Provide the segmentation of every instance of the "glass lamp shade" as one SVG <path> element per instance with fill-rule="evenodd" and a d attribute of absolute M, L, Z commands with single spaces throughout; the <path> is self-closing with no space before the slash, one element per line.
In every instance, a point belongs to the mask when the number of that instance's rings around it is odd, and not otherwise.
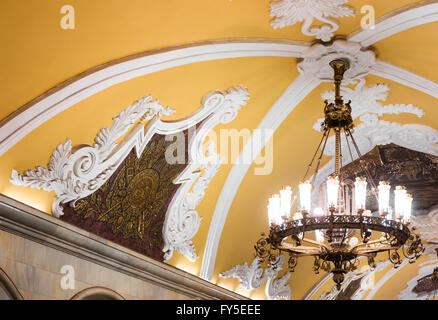
<path fill-rule="evenodd" d="M 299 184 L 300 200 L 300 210 L 303 211 L 310 212 L 311 204 L 311 189 L 312 185 L 309 181 L 305 181 L 305 182 Z"/>
<path fill-rule="evenodd" d="M 273 223 L 278 225 L 281 224 L 281 200 L 280 195 L 276 194 L 269 198 L 268 211 L 269 223 L 273 225 Z"/>
<path fill-rule="evenodd" d="M 324 242 L 324 232 L 321 230 L 316 230 L 315 233 L 315 237 L 317 242 Z M 315 217 L 320 217 L 324 216 L 324 211 L 322 208 L 318 207 L 313 210 L 313 214 L 311 214 Z"/>
<path fill-rule="evenodd" d="M 324 210 L 322 208 L 318 207 L 314 209 L 313 212 L 313 216 L 317 217 L 324 216 Z"/>
<path fill-rule="evenodd" d="M 403 217 L 403 221 L 405 222 L 409 222 L 410 221 L 412 206 L 412 201 L 413 199 L 411 195 L 410 194 L 406 194 L 404 201 Z"/>
<path fill-rule="evenodd" d="M 290 216 L 290 212 L 292 199 L 292 192 L 291 187 L 287 186 L 280 191 L 280 202 L 281 216 L 289 218 L 288 217 Z"/>
<path fill-rule="evenodd" d="M 389 208 L 390 192 L 391 187 L 388 181 L 380 181 L 379 183 L 378 190 L 379 214 L 383 216 L 383 215 L 388 214 L 390 210 Z"/>
<path fill-rule="evenodd" d="M 403 218 L 404 214 L 406 191 L 405 187 L 401 186 L 396 186 L 396 188 L 394 191 L 394 208 L 395 218 L 399 219 Z"/>
<path fill-rule="evenodd" d="M 355 207 L 356 211 L 360 210 L 361 209 L 365 209 L 366 195 L 367 189 L 366 191 L 367 183 L 366 178 L 362 177 L 356 177 L 356 180 L 354 184 L 355 186 Z"/>
<path fill-rule="evenodd" d="M 271 203 L 271 198 L 269 198 L 267 207 L 268 211 L 268 215 L 269 225 L 273 225 L 271 224 L 275 223 L 275 214 L 273 205 Z"/>
<path fill-rule="evenodd" d="M 338 198 L 339 184 L 339 178 L 336 176 L 332 176 L 327 179 L 327 201 L 328 207 L 337 207 Z"/>

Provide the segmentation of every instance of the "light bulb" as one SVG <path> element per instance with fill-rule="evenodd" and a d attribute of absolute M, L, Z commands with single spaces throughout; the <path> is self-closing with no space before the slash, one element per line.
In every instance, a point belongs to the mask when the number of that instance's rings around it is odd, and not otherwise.
<path fill-rule="evenodd" d="M 330 176 L 327 180 L 327 201 L 328 207 L 337 207 L 338 198 L 339 182 L 339 178 L 336 176 Z"/>
<path fill-rule="evenodd" d="M 305 182 L 299 184 L 300 200 L 300 210 L 303 211 L 310 212 L 311 202 L 311 189 L 312 185 L 309 181 L 305 181 Z"/>

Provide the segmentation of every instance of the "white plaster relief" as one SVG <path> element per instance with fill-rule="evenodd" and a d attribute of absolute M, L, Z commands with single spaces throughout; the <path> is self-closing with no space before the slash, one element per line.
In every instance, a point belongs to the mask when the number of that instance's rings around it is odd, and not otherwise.
<path fill-rule="evenodd" d="M 322 81 L 333 82 L 333 69 L 329 66 L 330 62 L 336 59 L 345 59 L 349 61 L 350 67 L 345 73 L 343 83 L 351 83 L 360 79 L 367 75 L 375 64 L 376 63 L 375 52 L 370 48 L 363 48 L 357 43 L 340 39 L 335 39 L 332 43 L 323 45 L 317 42 L 302 52 L 302 60 L 298 63 L 297 67 L 300 73 L 312 76 Z"/>
<path fill-rule="evenodd" d="M 12 171 L 10 181 L 16 185 L 42 189 L 46 191 L 55 191 L 56 197 L 52 205 L 52 212 L 57 218 L 63 214 L 62 204 L 69 203 L 73 208 L 76 201 L 89 195 L 102 186 L 110 177 L 131 150 L 135 147 L 137 158 L 141 155 L 148 142 L 154 134 L 168 135 L 177 133 L 192 127 L 202 122 L 195 134 L 189 142 L 189 162 L 185 169 L 173 183 L 181 185 L 169 205 L 163 229 L 165 260 L 169 259 L 175 249 L 193 262 L 197 257 L 191 240 L 199 228 L 200 218 L 195 210 L 205 193 L 205 189 L 217 171 L 221 162 L 213 144 L 210 143 L 205 153 L 202 150 L 207 133 L 219 123 L 228 123 L 236 117 L 239 110 L 249 98 L 247 89 L 237 86 L 224 92 L 215 90 L 209 93 L 203 98 L 202 107 L 190 116 L 179 121 L 165 122 L 161 121 L 158 116 L 171 114 L 175 111 L 169 107 L 165 108 L 148 96 L 139 100 L 125 109 L 120 114 L 113 118 L 114 122 L 110 128 L 101 129 L 97 135 L 93 146 L 83 145 L 73 147 L 69 139 L 57 146 L 51 157 L 47 168 L 38 165 L 35 170 L 27 170 L 21 175 L 16 170 Z M 150 120 L 146 127 L 141 123 L 136 124 L 119 145 L 115 142 L 138 120 Z"/>
<path fill-rule="evenodd" d="M 356 280 L 361 279 L 359 288 L 351 295 L 350 300 L 360 300 L 364 294 L 374 286 L 374 278 L 375 272 L 380 271 L 384 269 L 392 263 L 387 260 L 383 261 L 376 262 L 376 268 L 372 269 L 367 266 L 365 268 L 357 269 L 346 274 L 340 290 L 338 290 L 334 285 L 330 292 L 324 292 L 319 298 L 319 300 L 335 300 L 341 292 L 345 291 L 352 282 Z"/>
<path fill-rule="evenodd" d="M 249 267 L 246 262 L 242 265 L 237 265 L 226 271 L 219 274 L 220 278 L 228 278 L 232 277 L 238 279 L 241 286 L 247 290 L 251 291 L 261 287 L 266 281 L 265 289 L 265 293 L 269 301 L 270 300 L 280 300 L 282 299 L 289 300 L 291 296 L 291 289 L 288 281 L 290 277 L 290 273 L 288 271 L 284 276 L 277 278 L 279 271 L 281 271 L 284 263 L 284 256 L 280 256 L 278 262 L 277 269 L 270 267 L 264 270 L 261 265 L 261 258 L 256 257 Z"/>
<path fill-rule="evenodd" d="M 205 154 L 203 151 L 204 142 L 208 133 L 219 123 L 228 123 L 235 119 L 241 107 L 245 105 L 249 97 L 247 89 L 239 86 L 230 89 L 225 92 L 218 91 L 214 91 L 206 95 L 203 100 L 203 108 L 211 111 L 210 115 L 204 120 L 189 143 L 189 164 L 181 174 L 175 179 L 174 184 L 183 184 L 179 189 L 170 203 L 164 224 L 163 231 L 165 261 L 169 260 L 175 250 L 177 250 L 193 262 L 198 258 L 191 240 L 198 231 L 201 219 L 195 209 L 204 196 L 206 189 L 220 167 L 222 160 L 216 151 L 216 147 L 214 143 L 210 141 Z"/>
<path fill-rule="evenodd" d="M 293 25 L 299 22 L 302 22 L 301 30 L 304 35 L 313 36 L 323 41 L 329 41 L 333 36 L 335 31 L 339 29 L 339 24 L 337 20 L 332 18 L 355 16 L 355 8 L 345 4 L 349 0 L 281 0 L 279 1 L 271 1 L 271 16 L 275 18 L 271 20 L 271 24 L 275 29 Z M 312 26 L 314 18 L 325 23 L 321 26 Z"/>

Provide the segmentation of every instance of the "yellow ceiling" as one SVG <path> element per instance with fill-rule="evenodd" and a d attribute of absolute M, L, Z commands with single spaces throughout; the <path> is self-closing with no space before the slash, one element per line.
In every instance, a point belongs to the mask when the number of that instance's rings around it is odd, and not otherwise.
<path fill-rule="evenodd" d="M 309 41 L 314 39 L 302 34 L 298 25 L 274 30 L 269 23 L 269 0 L 129 0 L 80 0 L 70 1 L 76 12 L 76 30 L 63 30 L 59 27 L 60 9 L 65 1 L 51 0 L 29 0 L 24 3 L 13 0 L 2 0 L 0 4 L 0 39 L 3 44 L 0 54 L 0 83 L 2 90 L 0 97 L 0 119 L 62 82 L 93 67 L 140 52 L 205 40 L 235 38 L 264 38 Z M 259 57 L 227 59 L 195 63 L 150 74 L 115 85 L 84 100 L 54 117 L 30 133 L 0 158 L 0 192 L 48 213 L 55 193 L 14 186 L 9 181 L 11 169 L 21 171 L 47 163 L 50 155 L 57 144 L 70 137 L 74 145 L 92 142 L 99 129 L 111 125 L 111 118 L 140 97 L 150 94 L 164 105 L 176 109 L 176 113 L 163 119 L 177 119 L 188 115 L 200 107 L 202 96 L 214 89 L 224 90 L 237 85 L 248 87 L 250 99 L 233 122 L 215 128 L 255 129 L 272 105 L 299 74 L 296 67 L 296 60 L 291 58 Z M 236 279 L 219 279 L 218 274 L 238 264 L 251 263 L 254 255 L 253 246 L 262 231 L 267 231 L 266 201 L 270 193 L 275 193 L 285 184 L 295 188 L 320 138 L 320 134 L 312 129 L 313 124 L 322 114 L 321 92 L 332 89 L 331 84 L 321 84 L 299 104 L 281 125 L 274 135 L 274 169 L 271 175 L 255 176 L 253 164 L 244 179 L 230 209 L 220 242 L 212 281 L 253 298 L 265 298 L 263 288 L 250 292 L 240 289 Z M 438 82 L 438 43 L 434 40 L 438 24 L 434 22 L 407 30 L 376 43 L 378 58 Z M 169 263 L 199 276 L 208 231 L 217 200 L 233 164 L 225 164 L 210 183 L 203 201 L 196 209 L 204 219 L 193 241 L 199 257 L 194 264 L 175 252 Z M 403 123 L 419 123 L 438 129 L 438 121 L 435 98 L 389 80 L 369 75 L 367 85 L 382 82 L 389 84 L 391 88 L 386 104 L 410 103 L 425 110 L 426 115 L 420 119 L 413 115 L 385 116 L 381 119 Z M 356 8 L 356 17 L 340 18 L 340 27 L 335 35 L 346 35 L 360 28 L 360 7 L 371 4 L 375 7 L 377 17 L 418 1 L 398 0 L 356 0 L 347 2 Z M 290 279 L 293 299 L 302 299 L 323 275 L 316 276 L 309 272 L 311 260 L 303 259 Z M 397 291 L 383 290 L 375 298 L 395 298 Z M 417 270 L 416 266 L 405 272 L 413 275 Z"/>

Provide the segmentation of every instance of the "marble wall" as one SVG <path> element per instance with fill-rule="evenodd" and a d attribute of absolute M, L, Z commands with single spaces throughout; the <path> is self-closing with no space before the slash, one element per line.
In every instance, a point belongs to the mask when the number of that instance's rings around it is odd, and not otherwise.
<path fill-rule="evenodd" d="M 99 265 L 13 234 L 0 230 L 0 266 L 18 290 L 23 298 L 35 300 L 40 299 L 70 299 L 75 295 L 85 289 L 95 287 L 103 287 L 114 291 L 125 299 L 144 299 L 151 300 L 155 299 L 166 300 L 192 299 L 192 298 L 170 290 Z M 71 266 L 74 273 L 74 288 L 63 289 L 61 284 L 62 278 L 66 276 L 67 272 L 61 270 L 63 266 Z M 3 293 L 0 298 L 7 298 Z M 69 272 L 69 277 L 73 274 Z"/>

